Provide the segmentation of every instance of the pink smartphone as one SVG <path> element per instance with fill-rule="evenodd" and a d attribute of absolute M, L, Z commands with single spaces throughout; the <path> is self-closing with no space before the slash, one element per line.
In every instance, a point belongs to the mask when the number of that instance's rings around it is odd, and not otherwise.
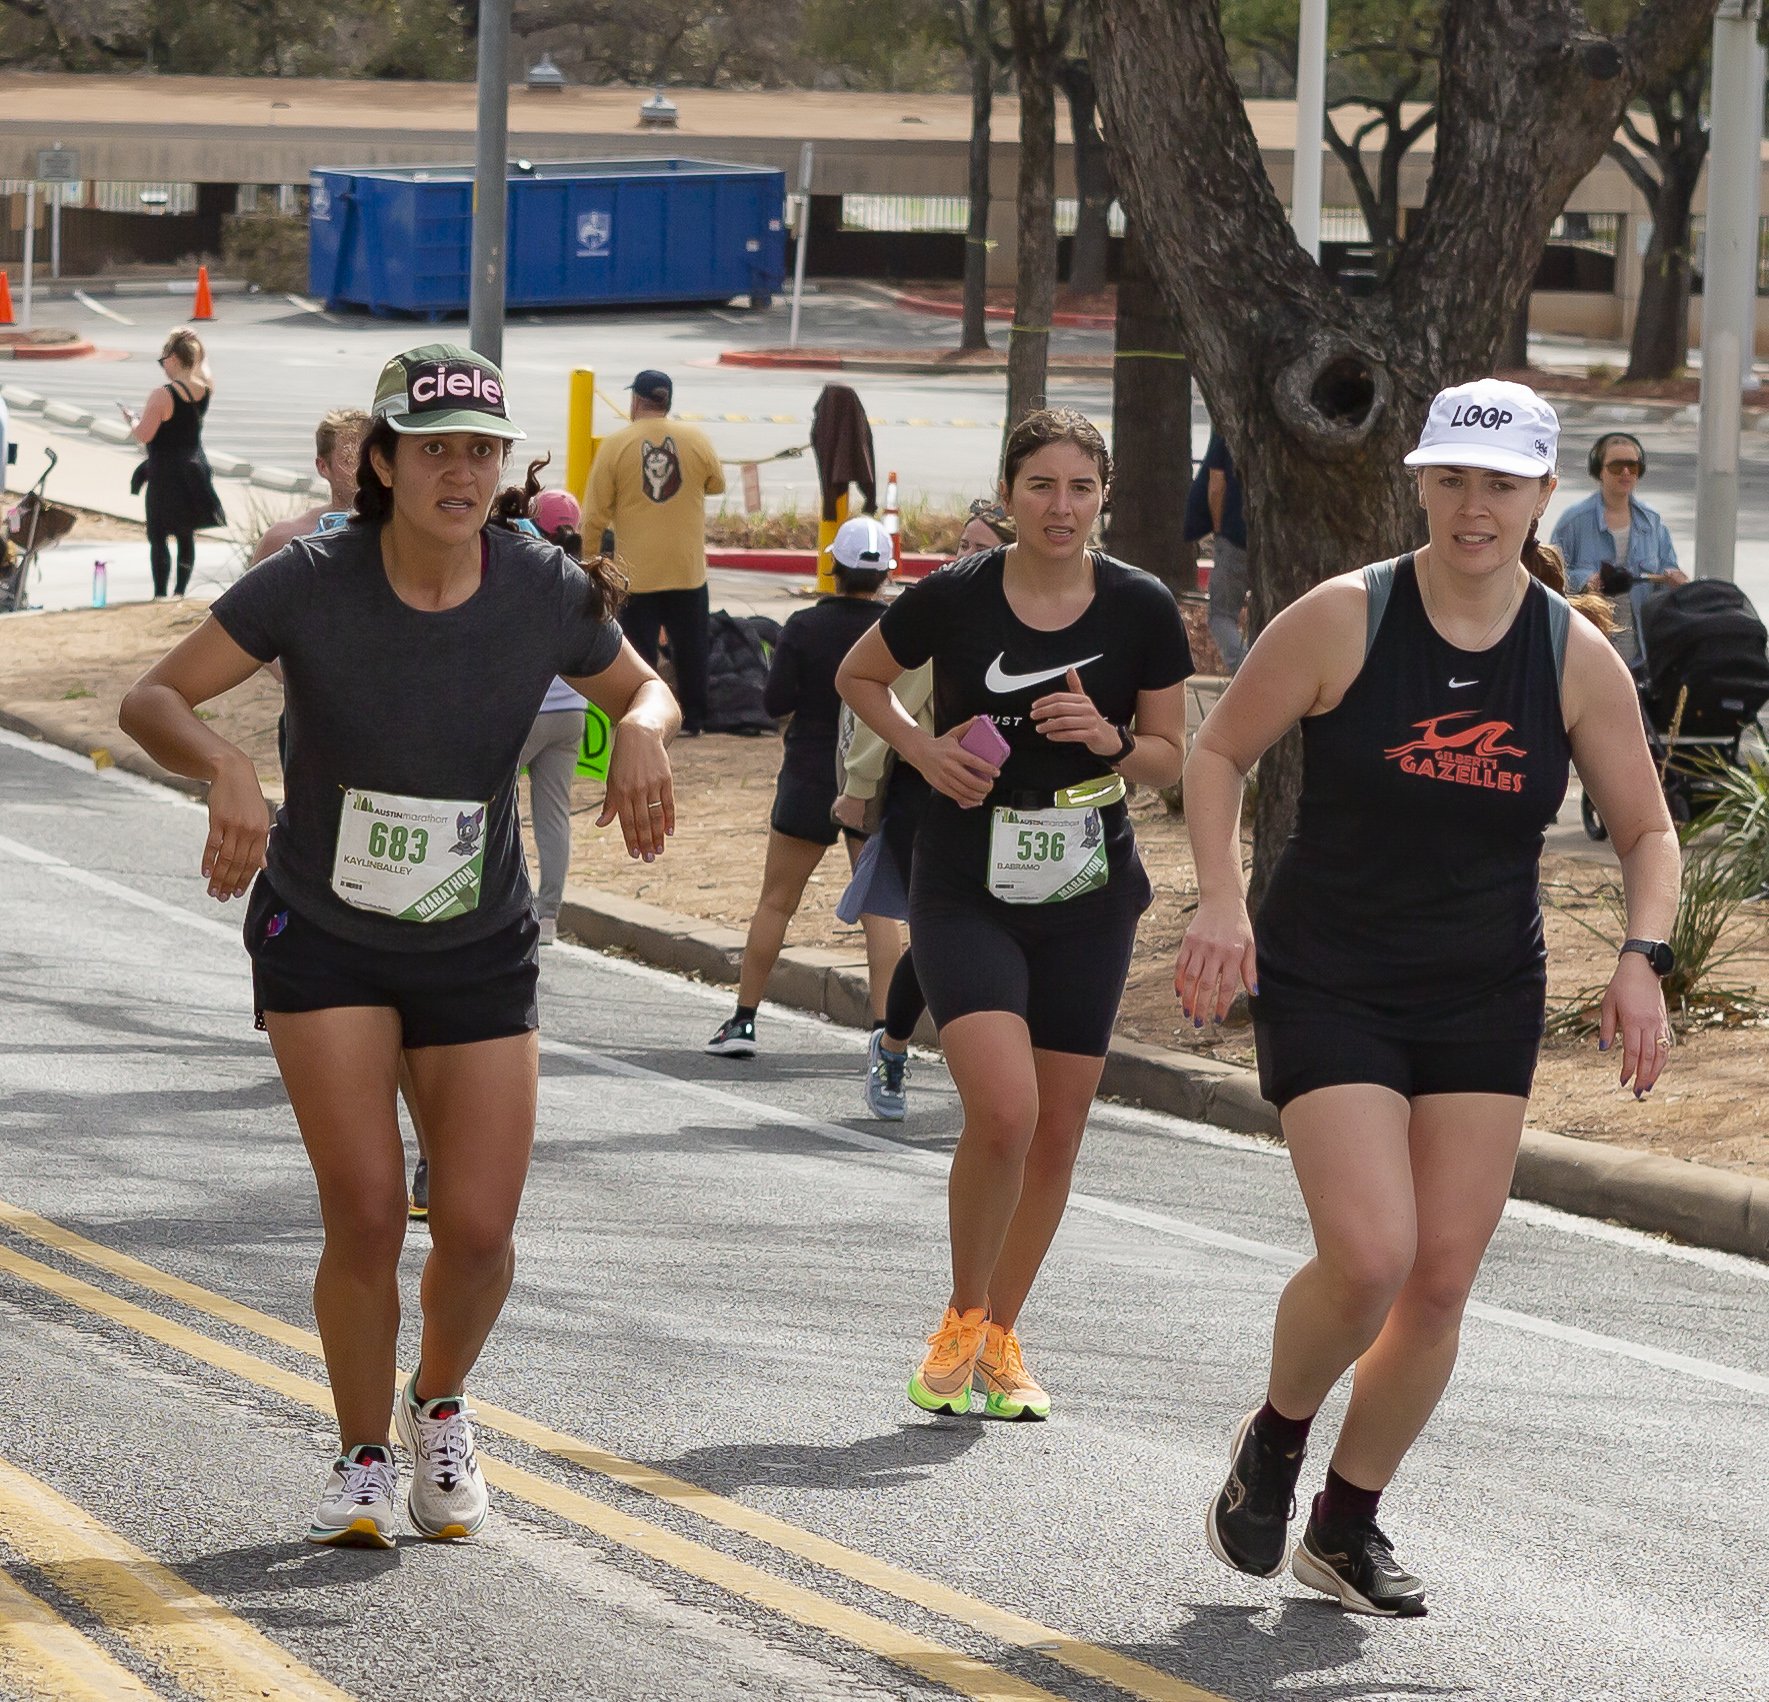
<path fill-rule="evenodd" d="M 990 716 L 982 714 L 977 716 L 969 730 L 959 741 L 960 747 L 999 768 L 1012 750 L 1008 742 L 1001 734 Z"/>

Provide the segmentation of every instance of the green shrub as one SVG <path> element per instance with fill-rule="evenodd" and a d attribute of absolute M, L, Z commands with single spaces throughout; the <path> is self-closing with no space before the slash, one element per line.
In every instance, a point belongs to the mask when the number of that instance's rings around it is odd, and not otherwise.
<path fill-rule="evenodd" d="M 229 215 L 223 219 L 222 263 L 229 276 L 241 278 L 265 291 L 302 293 L 308 289 L 308 225 L 305 215 L 256 213 Z"/>

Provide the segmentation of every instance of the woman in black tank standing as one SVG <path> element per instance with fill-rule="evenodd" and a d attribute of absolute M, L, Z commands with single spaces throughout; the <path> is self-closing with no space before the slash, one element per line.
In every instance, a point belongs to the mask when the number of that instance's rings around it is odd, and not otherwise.
<path fill-rule="evenodd" d="M 856 714 L 926 776 L 933 790 L 916 842 L 909 904 L 916 968 L 966 1115 L 949 1182 L 952 1293 L 908 1394 L 925 1411 L 967 1412 L 975 1383 L 993 1417 L 1043 1419 L 1051 1403 L 1023 1362 L 1016 1322 L 1066 1207 L 1073 1168 L 1128 972 L 1137 923 L 1151 896 L 1123 802 L 1126 780 L 1157 787 L 1177 777 L 1184 751 L 1184 681 L 1193 670 L 1178 606 L 1158 579 L 1086 547 L 1109 479 L 1110 460 L 1098 429 L 1074 410 L 1046 410 L 1022 420 L 1005 447 L 1002 496 L 1017 542 L 960 560 L 904 592 L 844 661 L 837 684 Z M 899 675 L 932 659 L 936 731 L 921 730 L 888 689 Z M 977 753 L 991 720 L 1000 733 L 999 762 Z"/>
<path fill-rule="evenodd" d="M 1630 933 L 1603 1003 L 1601 1046 L 1621 1045 L 1620 1079 L 1644 1095 L 1665 1065 L 1670 1036 L 1660 985 L 1679 888 L 1679 851 L 1643 734 L 1632 681 L 1600 628 L 1561 599 L 1562 562 L 1535 534 L 1551 491 L 1558 424 L 1552 408 L 1524 386 L 1485 380 L 1441 392 L 1412 454 L 1430 541 L 1416 553 L 1323 582 L 1272 621 L 1198 735 L 1185 777 L 1200 892 L 1198 913 L 1179 951 L 1175 986 L 1190 1018 L 1223 1017 L 1239 984 L 1252 993 L 1262 1089 L 1276 1105 L 1313 1228 L 1316 1254 L 1288 1284 L 1278 1308 L 1266 1401 L 1236 1431 L 1230 1476 L 1207 1518 L 1210 1547 L 1229 1566 L 1272 1577 L 1285 1562 L 1293 1497 L 1313 1416 L 1346 1369 L 1356 1366 L 1349 1408 L 1292 1566 L 1297 1578 L 1354 1611 L 1402 1617 L 1425 1613 L 1425 1584 L 1401 1565 L 1375 1518 L 1379 1498 L 1438 1402 L 1454 1367 L 1465 1300 L 1507 1197 L 1543 1027 L 1546 960 L 1538 891 L 1543 832 L 1562 804 L 1571 760 L 1610 825 L 1624 875 Z M 1298 820 L 1254 926 L 1246 909 L 1236 828 L 1244 776 L 1261 753 L 1299 722 L 1306 752 Z"/>
<path fill-rule="evenodd" d="M 214 488 L 201 441 L 202 426 L 213 394 L 213 383 L 201 341 L 189 327 L 180 327 L 168 335 L 159 362 L 168 382 L 151 393 L 140 415 L 124 409 L 134 437 L 146 447 L 146 460 L 136 469 L 131 488 L 146 488 L 145 504 L 154 597 L 165 598 L 172 581 L 171 541 L 177 541 L 176 595 L 185 595 L 194 568 L 196 531 L 224 523 L 225 515 Z"/>
<path fill-rule="evenodd" d="M 341 1442 L 306 1535 L 317 1544 L 393 1546 L 397 1487 L 389 1418 L 414 1459 L 406 1507 L 417 1534 L 435 1541 L 472 1536 L 488 1513 L 464 1385 L 505 1302 L 515 1271 L 514 1225 L 532 1152 L 538 1087 L 537 922 L 533 914 L 516 805 L 518 757 L 556 675 L 617 721 L 600 827 L 618 818 L 631 857 L 658 856 L 674 824 L 668 745 L 680 722 L 674 701 L 613 620 L 623 587 L 607 561 L 581 566 L 556 546 L 497 522 L 493 507 L 510 442 L 524 435 L 508 419 L 501 372 L 471 350 L 443 343 L 410 350 L 384 367 L 360 461 L 354 515 L 342 530 L 294 541 L 230 586 L 203 624 L 144 676 L 123 701 L 122 726 L 168 769 L 207 782 L 210 831 L 201 862 L 211 895 L 224 901 L 252 889 L 244 924 L 259 1022 L 268 1034 L 316 1178 L 325 1233 L 313 1294 Z M 274 659 L 283 663 L 289 731 L 285 797 L 266 846 L 266 812 L 252 760 L 204 724 L 196 710 Z M 395 1097 L 401 1064 L 407 1066 L 428 1154 L 430 1251 L 423 1267 L 420 1359 L 401 1391 L 393 1393 L 407 1188 Z"/>

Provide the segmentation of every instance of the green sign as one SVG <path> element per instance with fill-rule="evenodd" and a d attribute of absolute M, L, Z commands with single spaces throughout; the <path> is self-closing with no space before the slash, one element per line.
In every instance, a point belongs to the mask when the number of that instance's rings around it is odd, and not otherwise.
<path fill-rule="evenodd" d="M 613 728 L 610 719 L 595 704 L 587 704 L 584 733 L 580 745 L 576 767 L 577 773 L 606 783 L 613 738 Z"/>

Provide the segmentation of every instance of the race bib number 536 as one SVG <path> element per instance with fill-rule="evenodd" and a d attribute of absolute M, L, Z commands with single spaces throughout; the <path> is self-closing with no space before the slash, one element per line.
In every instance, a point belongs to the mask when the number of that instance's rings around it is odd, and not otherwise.
<path fill-rule="evenodd" d="M 331 886 L 338 897 L 355 908 L 417 922 L 439 921 L 475 910 L 481 894 L 487 805 L 473 801 L 426 799 L 350 789 L 344 793 Z"/>

